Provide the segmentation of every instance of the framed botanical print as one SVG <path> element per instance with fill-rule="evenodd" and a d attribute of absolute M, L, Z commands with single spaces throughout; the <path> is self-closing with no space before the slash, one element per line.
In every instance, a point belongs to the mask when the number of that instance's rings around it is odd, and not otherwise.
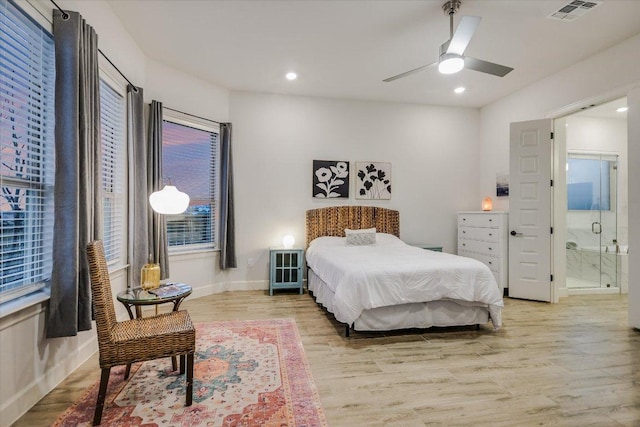
<path fill-rule="evenodd" d="M 334 198 L 349 198 L 349 161 L 337 161 L 313 160 L 312 196 L 315 198 L 325 199 Z"/>
<path fill-rule="evenodd" d="M 355 162 L 356 178 L 356 198 L 363 199 L 390 200 L 391 196 L 391 163 L 385 162 Z"/>

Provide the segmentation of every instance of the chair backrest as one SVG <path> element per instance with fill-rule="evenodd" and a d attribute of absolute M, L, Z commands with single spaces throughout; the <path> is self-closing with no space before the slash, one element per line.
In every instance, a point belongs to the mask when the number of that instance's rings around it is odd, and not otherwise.
<path fill-rule="evenodd" d="M 99 240 L 90 242 L 87 246 L 87 254 L 91 281 L 91 285 L 99 347 L 101 348 L 103 343 L 107 343 L 112 341 L 112 328 L 117 323 L 109 274 L 102 241 Z"/>

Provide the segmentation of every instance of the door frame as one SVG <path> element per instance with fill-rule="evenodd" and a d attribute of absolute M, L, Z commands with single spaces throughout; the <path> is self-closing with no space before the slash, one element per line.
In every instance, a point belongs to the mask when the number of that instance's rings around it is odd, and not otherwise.
<path fill-rule="evenodd" d="M 545 114 L 543 118 L 552 119 L 554 132 L 553 163 L 552 178 L 554 182 L 552 190 L 552 221 L 554 232 L 551 237 L 552 241 L 552 253 L 551 272 L 554 277 L 551 289 L 551 303 L 558 303 L 560 297 L 569 296 L 566 287 L 566 243 L 563 237 L 566 233 L 566 212 L 567 208 L 566 177 L 566 117 L 585 109 L 624 97 L 628 97 L 629 93 L 638 87 L 635 83 L 621 87 L 597 96 L 581 100 Z M 632 192 L 632 182 L 629 178 L 628 192 Z M 631 121 L 627 120 L 628 134 L 631 129 Z M 629 161 L 631 156 L 628 152 Z M 632 143 L 629 139 L 628 144 Z M 629 262 L 631 268 L 631 260 Z"/>

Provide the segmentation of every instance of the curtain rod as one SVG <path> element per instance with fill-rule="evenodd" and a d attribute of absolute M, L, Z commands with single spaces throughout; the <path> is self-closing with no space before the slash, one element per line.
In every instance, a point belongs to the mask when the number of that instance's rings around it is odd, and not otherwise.
<path fill-rule="evenodd" d="M 133 87 L 135 92 L 139 92 L 137 86 L 132 83 L 122 72 L 109 58 L 110 57 L 106 56 L 98 47 L 98 52 L 105 58 L 122 77 Z M 49 0 L 62 14 L 63 19 L 65 19 L 65 20 L 69 18 L 69 14 L 65 11 L 53 0 Z"/>
<path fill-rule="evenodd" d="M 69 18 L 69 14 L 64 11 L 54 0 L 50 0 L 50 1 L 62 14 L 63 19 L 65 19 L 65 20 Z"/>
<path fill-rule="evenodd" d="M 221 122 L 199 116 L 189 113 L 188 113 L 178 110 L 172 108 L 166 107 L 163 104 L 163 109 L 171 110 L 172 111 L 190 116 L 218 124 L 225 124 Z"/>
<path fill-rule="evenodd" d="M 98 51 L 113 67 L 133 88 L 134 92 L 138 92 L 138 90 L 137 86 L 132 83 L 121 71 L 99 48 Z"/>

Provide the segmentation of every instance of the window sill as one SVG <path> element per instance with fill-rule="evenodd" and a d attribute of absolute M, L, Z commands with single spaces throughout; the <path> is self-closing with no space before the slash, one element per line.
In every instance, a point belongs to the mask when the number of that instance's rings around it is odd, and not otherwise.
<path fill-rule="evenodd" d="M 169 256 L 171 257 L 176 256 L 180 256 L 194 254 L 200 254 L 220 252 L 220 249 L 216 248 L 193 248 L 191 249 L 169 249 Z"/>
<path fill-rule="evenodd" d="M 47 287 L 9 301 L 0 304 L 0 319 L 8 316 L 30 307 L 49 300 L 50 296 L 50 289 Z"/>

